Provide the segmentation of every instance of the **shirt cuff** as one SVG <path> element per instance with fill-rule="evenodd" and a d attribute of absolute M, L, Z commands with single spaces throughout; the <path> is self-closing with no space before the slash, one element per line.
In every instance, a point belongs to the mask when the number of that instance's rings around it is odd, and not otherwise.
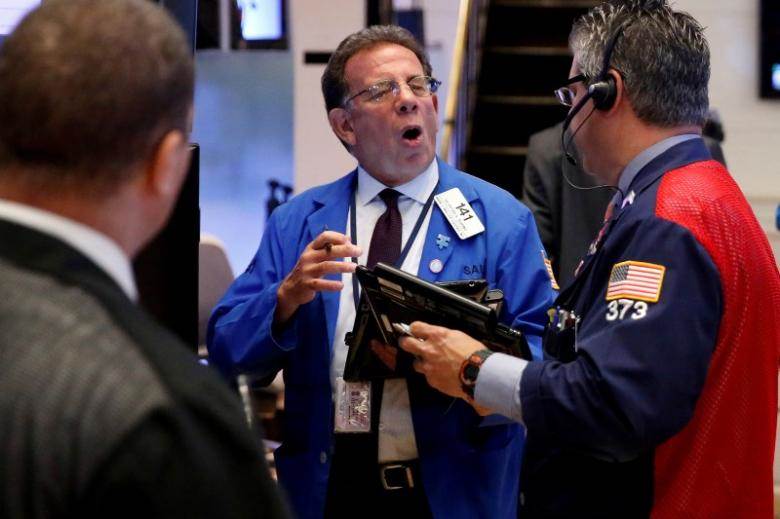
<path fill-rule="evenodd" d="M 525 360 L 500 353 L 494 353 L 486 359 L 480 368 L 475 387 L 475 402 L 490 409 L 495 412 L 522 423 L 522 409 L 520 397 L 520 388 L 523 372 L 528 364 Z"/>

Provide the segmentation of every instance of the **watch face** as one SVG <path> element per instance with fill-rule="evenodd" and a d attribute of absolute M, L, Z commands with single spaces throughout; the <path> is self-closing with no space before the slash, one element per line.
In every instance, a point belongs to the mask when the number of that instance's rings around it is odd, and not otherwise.
<path fill-rule="evenodd" d="M 475 383 L 476 379 L 479 372 L 479 368 L 476 364 L 469 363 L 465 368 L 463 372 L 464 378 L 464 382 Z"/>

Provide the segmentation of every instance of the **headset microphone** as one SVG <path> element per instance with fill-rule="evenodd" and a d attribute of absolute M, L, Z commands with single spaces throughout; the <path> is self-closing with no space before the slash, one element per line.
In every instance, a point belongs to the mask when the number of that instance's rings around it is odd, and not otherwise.
<path fill-rule="evenodd" d="M 577 160 L 568 152 L 568 145 L 583 125 L 592 114 L 592 112 L 588 116 L 577 128 L 570 137 L 568 143 L 565 140 L 565 135 L 572 122 L 573 118 L 582 110 L 587 102 L 592 96 L 589 89 L 587 94 L 572 108 L 565 118 L 561 134 L 561 147 L 567 161 L 571 164 L 575 166 L 577 165 Z"/>
<path fill-rule="evenodd" d="M 567 144 L 565 136 L 567 131 L 571 124 L 573 119 L 584 107 L 588 100 L 592 98 L 596 92 L 592 85 L 588 90 L 586 94 L 571 110 L 564 121 L 561 133 L 561 146 L 565 159 L 573 166 L 578 166 L 577 161 L 568 150 L 568 146 L 579 131 L 598 108 L 596 105 L 571 134 Z M 561 171 L 562 176 L 568 185 L 574 189 L 586 191 L 590 190 L 607 188 L 621 193 L 621 199 L 625 199 L 625 195 L 619 187 L 605 184 L 593 186 L 580 186 L 573 183 L 568 177 L 565 166 L 564 168 L 562 164 Z"/>

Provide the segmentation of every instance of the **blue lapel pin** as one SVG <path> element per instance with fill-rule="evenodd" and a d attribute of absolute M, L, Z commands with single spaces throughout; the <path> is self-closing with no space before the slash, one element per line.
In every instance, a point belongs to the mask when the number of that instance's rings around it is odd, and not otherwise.
<path fill-rule="evenodd" d="M 446 236 L 442 234 L 438 234 L 437 238 L 436 239 L 436 244 L 437 246 L 440 250 L 445 248 L 449 246 L 451 239 L 449 236 Z"/>

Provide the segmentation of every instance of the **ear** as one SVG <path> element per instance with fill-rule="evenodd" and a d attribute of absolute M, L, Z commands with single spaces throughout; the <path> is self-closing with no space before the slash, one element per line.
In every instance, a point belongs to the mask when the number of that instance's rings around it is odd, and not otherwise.
<path fill-rule="evenodd" d="M 432 96 L 432 100 L 435 113 L 438 115 L 438 98 L 437 94 L 433 94 Z"/>
<path fill-rule="evenodd" d="M 179 190 L 185 178 L 191 156 L 187 140 L 182 132 L 178 130 L 171 130 L 163 136 L 147 166 L 145 179 L 146 188 L 150 194 L 170 199 L 174 199 L 178 196 Z"/>
<path fill-rule="evenodd" d="M 350 146 L 354 146 L 356 143 L 356 138 L 355 134 L 348 111 L 343 108 L 333 108 L 328 114 L 328 120 L 333 131 L 337 136 L 337 137 Z"/>
<path fill-rule="evenodd" d="M 622 75 L 613 69 L 611 69 L 607 74 L 613 79 L 615 87 L 615 98 L 611 107 L 606 113 L 608 115 L 614 114 L 618 108 L 624 103 L 628 101 L 625 95 L 625 85 L 623 81 Z"/>

